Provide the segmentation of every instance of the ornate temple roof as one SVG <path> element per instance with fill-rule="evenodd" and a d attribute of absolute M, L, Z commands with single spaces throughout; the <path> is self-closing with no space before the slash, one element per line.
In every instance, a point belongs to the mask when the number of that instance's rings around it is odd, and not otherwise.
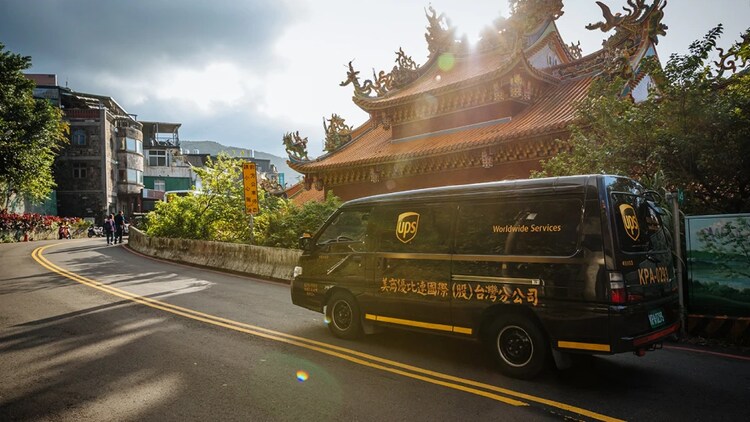
<path fill-rule="evenodd" d="M 374 127 L 371 121 L 359 128 L 363 134 L 332 154 L 322 157 L 318 160 L 305 163 L 301 166 L 296 163 L 291 163 L 307 172 L 315 172 L 332 169 L 398 161 L 468 149 L 479 148 L 509 140 L 555 133 L 564 129 L 575 117 L 575 104 L 587 95 L 593 76 L 587 76 L 564 81 L 552 89 L 541 99 L 520 115 L 514 118 L 487 122 L 425 134 L 397 142 L 392 142 L 391 130 L 379 125 Z"/>
<path fill-rule="evenodd" d="M 390 73 L 380 72 L 362 83 L 351 62 L 344 85 L 354 87 L 353 102 L 370 114 L 370 119 L 359 127 L 347 131 L 345 141 L 338 143 L 324 155 L 310 161 L 305 154 L 290 155 L 290 166 L 301 173 L 318 174 L 334 170 L 398 162 L 500 145 L 507 142 L 565 132 L 568 125 L 576 119 L 576 104 L 585 98 L 594 79 L 606 72 L 632 73 L 647 48 L 652 48 L 667 27 L 660 23 L 666 1 L 656 0 L 648 7 L 645 0 L 627 0 L 626 14 L 612 12 L 599 1 L 605 21 L 587 25 L 587 29 L 616 30 L 604 43 L 602 49 L 583 57 L 577 45 L 565 46 L 554 22 L 562 13 L 562 1 L 527 0 L 514 2 L 513 14 L 508 20 L 499 19 L 482 34 L 482 41 L 473 49 L 464 42 L 456 41 L 454 30 L 443 15 L 438 15 L 431 7 L 427 17 L 430 25 L 426 34 L 430 56 L 423 66 L 418 65 L 399 48 L 395 65 Z M 297 136 L 294 145 L 286 140 L 287 147 L 305 148 L 306 140 Z M 431 105 L 424 106 L 425 98 L 431 99 Z M 449 56 L 449 66 L 440 60 Z M 481 119 L 470 116 L 483 113 Z"/>

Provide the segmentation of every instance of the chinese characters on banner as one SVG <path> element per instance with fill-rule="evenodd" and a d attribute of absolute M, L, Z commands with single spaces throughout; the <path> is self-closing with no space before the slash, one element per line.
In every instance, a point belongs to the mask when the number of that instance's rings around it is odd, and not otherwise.
<path fill-rule="evenodd" d="M 243 162 L 243 177 L 244 195 L 246 214 L 255 214 L 259 212 L 259 207 L 257 185 L 257 180 L 256 167 L 255 163 L 249 162 Z"/>
<path fill-rule="evenodd" d="M 455 283 L 450 291 L 447 282 L 419 281 L 411 281 L 404 279 L 384 277 L 379 292 L 405 295 L 410 294 L 417 294 L 421 296 L 431 296 L 445 298 L 451 295 L 453 299 L 474 300 L 501 303 L 529 304 L 535 307 L 538 303 L 538 288 L 514 287 L 487 283 Z"/>

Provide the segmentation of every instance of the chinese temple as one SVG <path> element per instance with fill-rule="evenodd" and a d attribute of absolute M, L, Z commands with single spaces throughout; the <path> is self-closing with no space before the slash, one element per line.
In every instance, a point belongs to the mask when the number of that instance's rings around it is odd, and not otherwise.
<path fill-rule="evenodd" d="M 638 101 L 645 99 L 653 79 L 639 67 L 644 58 L 656 55 L 655 46 L 667 28 L 661 21 L 666 1 L 627 0 L 627 5 L 615 14 L 605 3 L 597 2 L 603 13 L 603 21 L 587 25 L 588 29 L 612 33 L 599 50 L 583 57 L 577 44 L 567 45 L 560 36 L 555 22 L 563 13 L 563 1 L 517 0 L 510 2 L 511 15 L 507 18 L 498 18 L 482 32 L 480 42 L 470 46 L 466 39 L 458 39 L 447 18 L 430 7 L 426 13 L 428 24 L 425 36 L 429 53 L 426 63 L 419 65 L 400 49 L 391 72 L 381 71 L 365 81 L 350 61 L 343 86 L 353 88 L 353 102 L 369 114 L 369 120 L 354 129 L 335 113 L 323 122 L 326 134 L 324 155 L 314 159 L 307 157 L 306 140 L 296 131 L 284 136 L 290 167 L 304 175 L 304 189 L 331 192 L 345 200 L 376 194 L 419 188 L 529 177 L 531 171 L 540 169 L 540 161 L 559 152 L 570 133 L 569 126 L 577 120 L 576 104 L 585 97 L 596 78 L 617 74 L 628 80 L 622 94 Z"/>

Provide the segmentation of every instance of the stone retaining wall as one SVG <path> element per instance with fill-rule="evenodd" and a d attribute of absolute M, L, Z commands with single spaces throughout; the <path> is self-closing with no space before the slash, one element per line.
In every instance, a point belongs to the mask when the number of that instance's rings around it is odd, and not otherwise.
<path fill-rule="evenodd" d="M 133 250 L 143 254 L 159 258 L 195 265 L 204 266 L 268 278 L 286 281 L 291 281 L 293 274 L 293 270 L 301 253 L 299 250 L 267 247 L 232 243 L 151 237 L 131 226 L 129 231 L 128 244 Z"/>

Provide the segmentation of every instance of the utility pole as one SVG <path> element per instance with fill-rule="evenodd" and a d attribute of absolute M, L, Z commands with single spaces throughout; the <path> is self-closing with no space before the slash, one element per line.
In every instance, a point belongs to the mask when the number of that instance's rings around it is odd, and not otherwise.
<path fill-rule="evenodd" d="M 684 295 L 682 263 L 681 238 L 680 233 L 680 221 L 679 200 L 677 192 L 667 194 L 667 199 L 672 200 L 673 229 L 674 251 L 676 258 L 676 276 L 678 283 L 679 307 L 680 331 L 680 337 L 685 338 L 687 334 L 686 329 L 686 313 L 684 299 Z"/>

